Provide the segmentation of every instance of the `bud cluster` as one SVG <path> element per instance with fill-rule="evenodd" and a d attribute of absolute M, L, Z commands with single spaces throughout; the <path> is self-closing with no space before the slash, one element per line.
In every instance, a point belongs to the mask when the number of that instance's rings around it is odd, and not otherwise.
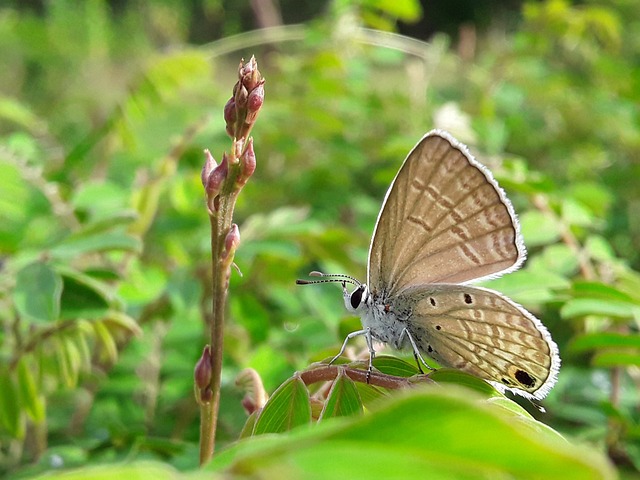
<path fill-rule="evenodd" d="M 259 72 L 255 58 L 252 56 L 250 60 L 244 64 L 241 62 L 238 69 L 238 81 L 235 85 L 233 91 L 233 95 L 228 101 L 224 109 L 224 117 L 226 124 L 226 130 L 230 137 L 234 139 L 246 139 L 256 120 L 264 101 L 264 80 Z"/>

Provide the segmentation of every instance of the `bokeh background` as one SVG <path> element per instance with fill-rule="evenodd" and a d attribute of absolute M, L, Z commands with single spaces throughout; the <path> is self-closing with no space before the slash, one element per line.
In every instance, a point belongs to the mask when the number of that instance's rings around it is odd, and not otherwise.
<path fill-rule="evenodd" d="M 219 442 L 223 446 L 236 439 L 246 419 L 235 378 L 245 367 L 256 369 L 270 393 L 297 370 L 336 352 L 346 333 L 357 328 L 358 319 L 347 317 L 337 286 L 296 287 L 293 282 L 313 270 L 347 273 L 364 280 L 367 248 L 384 193 L 407 152 L 425 132 L 435 127 L 449 130 L 489 166 L 514 203 L 530 255 L 525 268 L 489 284 L 527 307 L 543 320 L 559 345 L 563 363 L 558 383 L 545 402 L 543 421 L 576 443 L 586 443 L 604 452 L 626 477 L 640 470 L 640 214 L 640 2 L 633 0 L 464 1 L 370 0 L 303 1 L 299 0 L 85 1 L 3 1 L 0 8 L 0 469 L 18 478 L 57 468 L 133 459 L 162 460 L 182 470 L 197 466 L 198 409 L 193 397 L 193 368 L 206 341 L 210 272 L 209 227 L 200 178 L 205 147 L 219 160 L 229 145 L 221 109 L 231 95 L 239 60 L 255 55 L 266 82 L 266 102 L 253 131 L 258 168 L 239 198 L 235 215 L 243 239 L 235 260 L 243 276 L 232 274 L 225 348 Z"/>

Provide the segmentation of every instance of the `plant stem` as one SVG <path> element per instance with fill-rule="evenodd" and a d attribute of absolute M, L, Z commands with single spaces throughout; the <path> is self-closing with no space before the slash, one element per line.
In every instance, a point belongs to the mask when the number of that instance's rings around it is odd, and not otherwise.
<path fill-rule="evenodd" d="M 211 231 L 212 271 L 212 315 L 210 329 L 210 334 L 212 376 L 210 387 L 213 393 L 213 397 L 211 401 L 201 405 L 201 430 L 200 465 L 204 464 L 212 458 L 215 446 L 215 437 L 219 407 L 224 333 L 224 317 L 227 299 L 229 267 L 225 265 L 222 256 L 224 248 L 225 238 L 231 227 L 233 212 L 237 195 L 232 192 L 223 192 L 220 196 L 219 210 L 217 215 L 210 215 Z M 237 169 L 230 168 L 228 185 L 234 185 Z"/>
<path fill-rule="evenodd" d="M 232 223 L 237 196 L 255 170 L 256 160 L 252 139 L 248 137 L 264 101 L 264 80 L 257 68 L 257 63 L 253 56 L 247 63 L 241 62 L 238 71 L 238 81 L 233 88 L 233 95 L 225 105 L 224 112 L 227 132 L 233 140 L 230 154 L 225 153 L 219 166 L 208 151 L 204 151 L 206 157 L 201 176 L 205 190 L 211 227 L 212 283 L 212 314 L 210 324 L 210 340 L 194 370 L 195 394 L 201 410 L 200 439 L 200 466 L 204 465 L 213 457 L 220 400 L 224 333 L 224 323 L 230 274 L 235 252 L 240 240 L 238 227 Z"/>

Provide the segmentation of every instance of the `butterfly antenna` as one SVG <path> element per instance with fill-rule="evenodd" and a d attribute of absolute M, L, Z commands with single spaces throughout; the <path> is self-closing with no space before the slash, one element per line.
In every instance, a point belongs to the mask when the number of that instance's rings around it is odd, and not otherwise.
<path fill-rule="evenodd" d="M 321 272 L 315 271 L 309 272 L 309 276 L 318 277 L 324 277 L 319 280 L 311 280 L 297 279 L 295 284 L 301 285 L 305 285 L 323 283 L 339 282 L 352 284 L 356 286 L 360 286 L 361 282 L 354 278 L 348 275 L 342 274 L 326 274 Z"/>

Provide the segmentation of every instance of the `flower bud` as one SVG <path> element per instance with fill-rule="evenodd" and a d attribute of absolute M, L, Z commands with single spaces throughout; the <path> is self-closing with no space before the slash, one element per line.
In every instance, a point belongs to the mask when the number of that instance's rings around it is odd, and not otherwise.
<path fill-rule="evenodd" d="M 201 390 L 200 395 L 200 400 L 201 404 L 206 404 L 210 403 L 213 399 L 213 392 L 211 388 L 207 387 L 203 390 Z"/>
<path fill-rule="evenodd" d="M 250 91 L 252 90 L 259 84 L 261 77 L 260 73 L 257 68 L 257 63 L 253 55 L 250 60 L 244 65 L 241 62 L 239 69 L 239 78 L 242 84 Z"/>
<path fill-rule="evenodd" d="M 226 154 L 224 154 L 222 162 L 211 171 L 207 179 L 205 186 L 205 190 L 208 198 L 212 198 L 218 195 L 222 188 L 223 183 L 227 176 L 228 172 L 228 162 Z"/>
<path fill-rule="evenodd" d="M 224 119 L 227 125 L 234 125 L 237 119 L 236 105 L 234 97 L 231 97 L 226 104 L 224 108 Z"/>
<path fill-rule="evenodd" d="M 201 172 L 201 180 L 204 187 L 206 187 L 207 181 L 212 171 L 217 167 L 217 163 L 213 157 L 208 149 L 205 149 L 204 151 L 206 159 Z"/>
<path fill-rule="evenodd" d="M 201 356 L 196 365 L 194 371 L 194 378 L 196 386 L 201 390 L 204 389 L 210 385 L 212 375 L 211 354 L 209 345 L 206 345 Z"/>
<path fill-rule="evenodd" d="M 243 186 L 254 172 L 256 168 L 256 158 L 255 153 L 253 147 L 253 139 L 250 138 L 247 144 L 247 146 L 244 152 L 240 158 L 241 172 L 239 176 L 237 181 L 240 186 Z"/>
<path fill-rule="evenodd" d="M 255 403 L 253 398 L 248 394 L 243 397 L 241 404 L 247 414 L 250 415 L 256 411 L 257 407 Z"/>
<path fill-rule="evenodd" d="M 245 108 L 246 106 L 249 93 L 247 89 L 244 85 L 240 85 L 237 90 L 235 94 L 235 102 L 237 106 L 237 108 Z"/>
<path fill-rule="evenodd" d="M 253 113 L 257 113 L 262 106 L 264 99 L 264 81 L 262 81 L 256 88 L 250 91 L 247 101 L 247 106 L 248 112 Z"/>
<path fill-rule="evenodd" d="M 236 224 L 232 224 L 230 229 L 225 238 L 225 248 L 221 256 L 225 259 L 232 258 L 236 250 L 240 243 L 240 236 L 238 227 Z"/>

